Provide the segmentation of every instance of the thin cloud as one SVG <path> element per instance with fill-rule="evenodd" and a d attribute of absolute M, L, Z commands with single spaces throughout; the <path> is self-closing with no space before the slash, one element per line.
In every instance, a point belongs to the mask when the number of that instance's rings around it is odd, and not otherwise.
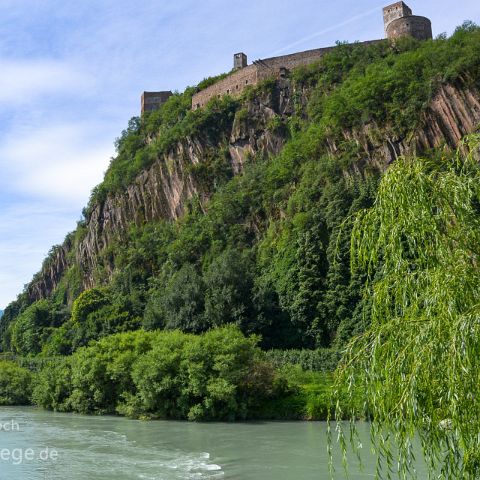
<path fill-rule="evenodd" d="M 356 22 L 366 17 L 371 16 L 375 13 L 379 14 L 378 13 L 382 11 L 383 6 L 385 6 L 385 1 L 384 3 L 361 14 L 353 16 L 342 22 L 336 24 L 327 28 L 321 30 L 317 32 L 292 43 L 282 48 L 270 53 L 268 56 L 272 56 L 280 54 L 293 49 L 293 48 L 308 42 L 316 38 L 324 35 L 333 31 L 339 30 L 341 28 Z"/>
<path fill-rule="evenodd" d="M 17 106 L 37 100 L 41 96 L 75 91 L 76 96 L 80 93 L 89 91 L 94 83 L 92 78 L 74 68 L 67 63 L 49 60 L 10 60 L 0 59 L 0 69 L 2 73 L 0 77 L 0 104 Z"/>
<path fill-rule="evenodd" d="M 80 208 L 88 198 L 90 190 L 100 181 L 113 153 L 112 139 L 95 140 L 95 129 L 103 129 L 98 125 L 87 126 L 80 124 L 59 125 L 43 128 L 14 131 L 0 148 L 0 163 L 8 188 L 24 194 L 32 195 L 44 199 L 67 202 Z"/>
<path fill-rule="evenodd" d="M 0 210 L 0 309 L 5 307 L 11 301 L 22 291 L 24 285 L 31 280 L 34 271 L 38 270 L 47 253 L 52 245 L 61 243 L 67 232 L 73 229 L 75 225 L 74 219 L 76 214 L 72 209 L 62 209 L 56 204 L 41 203 L 36 200 L 17 202 L 14 206 L 8 207 L 2 203 Z M 36 269 L 31 269 L 34 264 Z"/>

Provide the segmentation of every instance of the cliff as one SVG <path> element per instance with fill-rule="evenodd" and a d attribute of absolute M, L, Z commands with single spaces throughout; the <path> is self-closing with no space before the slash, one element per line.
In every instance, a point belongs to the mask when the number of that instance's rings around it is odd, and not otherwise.
<path fill-rule="evenodd" d="M 53 355 L 71 352 L 93 339 L 127 330 L 173 328 L 196 333 L 234 322 L 246 333 L 261 334 L 263 348 L 338 348 L 366 326 L 361 293 L 365 279 L 350 270 L 350 223 L 358 211 L 373 205 L 381 175 L 399 156 L 414 154 L 438 159 L 436 148 L 454 149 L 463 136 L 476 131 L 480 123 L 480 29 L 467 23 L 450 37 L 422 43 L 411 39 L 365 45 L 340 45 L 321 57 L 320 62 L 294 70 L 284 78 L 270 79 L 245 90 L 240 99 L 229 96 L 214 99 L 201 109 L 191 110 L 192 97 L 212 80 L 168 98 L 159 110 L 131 120 L 116 143 L 117 152 L 100 186 L 96 187 L 76 231 L 68 235 L 64 243 L 52 249 L 40 270 L 16 301 L 7 308 L 0 324 L 2 348 L 28 354 L 32 348 Z M 30 345 L 30 338 L 43 338 L 41 345 Z M 76 320 L 79 307 L 84 313 L 82 323 Z"/>
<path fill-rule="evenodd" d="M 178 142 L 167 154 L 162 155 L 146 170 L 142 171 L 123 193 L 108 196 L 105 201 L 93 205 L 85 226 L 86 231 L 82 240 L 76 246 L 69 236 L 64 244 L 54 249 L 39 273 L 28 286 L 27 291 L 29 301 L 33 302 L 49 296 L 56 289 L 66 270 L 74 264 L 82 266 L 82 283 L 84 289 L 92 288 L 96 282 L 93 273 L 98 264 L 99 255 L 106 250 L 114 239 L 122 238 L 132 224 L 138 226 L 160 219 L 175 220 L 182 216 L 189 200 L 197 195 L 202 206 L 208 201 L 211 192 L 205 190 L 193 168 L 207 161 L 213 153 L 226 143 L 231 170 L 235 174 L 240 174 L 246 162 L 257 155 L 264 157 L 277 154 L 283 147 L 286 137 L 269 129 L 269 121 L 276 116 L 287 117 L 293 113 L 291 89 L 291 82 L 283 80 L 278 82 L 272 90 L 244 104 L 243 115 L 237 115 L 229 131 L 223 132 L 222 142 L 216 145 L 212 145 L 198 137 L 187 137 Z"/>
<path fill-rule="evenodd" d="M 475 132 L 480 124 L 480 93 L 478 88 L 472 85 L 471 81 L 461 79 L 455 84 L 442 84 L 438 92 L 422 114 L 419 128 L 405 136 L 400 136 L 390 129 L 374 123 L 367 125 L 363 129 L 343 132 L 345 140 L 353 140 L 360 145 L 364 155 L 359 164 L 369 162 L 383 168 L 400 156 L 405 156 L 415 153 L 419 154 L 444 145 L 454 149 L 465 135 Z M 332 155 L 337 151 L 336 145 L 334 141 L 330 145 Z"/>
<path fill-rule="evenodd" d="M 82 282 L 85 289 L 94 287 L 96 282 L 93 273 L 98 264 L 99 255 L 106 250 L 115 238 L 122 238 L 132 224 L 139 225 L 161 219 L 175 220 L 182 216 L 189 200 L 198 195 L 202 206 L 208 201 L 209 193 L 204 191 L 190 167 L 202 164 L 208 158 L 212 150 L 222 146 L 205 144 L 199 138 L 187 137 L 180 142 L 169 153 L 158 158 L 152 166 L 139 174 L 123 193 L 108 197 L 104 202 L 94 205 L 86 225 L 86 234 L 77 246 L 69 239 L 55 251 L 40 273 L 28 287 L 28 295 L 31 302 L 50 296 L 58 285 L 67 268 L 74 262 L 82 267 Z M 474 131 L 480 123 L 480 92 L 463 79 L 455 85 L 447 84 L 442 86 L 422 115 L 421 126 L 407 137 L 400 137 L 387 128 L 371 123 L 358 130 L 347 130 L 342 133 L 345 140 L 354 140 L 361 148 L 361 154 L 354 167 L 360 169 L 369 164 L 383 169 L 401 155 L 424 151 L 444 145 L 454 148 L 463 136 Z M 266 157 L 279 154 L 287 139 L 285 135 L 268 127 L 273 118 L 286 119 L 294 113 L 293 99 L 306 104 L 310 92 L 296 90 L 291 80 L 281 79 L 276 82 L 272 90 L 242 104 L 242 115 L 237 115 L 230 131 L 226 132 L 230 166 L 235 175 L 241 174 L 245 163 L 256 156 Z M 331 141 L 329 145 L 330 154 L 334 155 L 338 152 L 337 142 Z"/>

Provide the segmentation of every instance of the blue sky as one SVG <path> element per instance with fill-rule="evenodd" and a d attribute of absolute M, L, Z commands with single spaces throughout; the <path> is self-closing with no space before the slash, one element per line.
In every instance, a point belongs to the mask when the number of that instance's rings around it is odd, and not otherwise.
<path fill-rule="evenodd" d="M 140 95 L 143 90 L 181 90 L 207 77 L 231 69 L 233 52 L 243 51 L 249 55 L 249 60 L 330 45 L 337 40 L 356 41 L 383 37 L 381 7 L 388 3 L 375 0 L 344 1 L 302 0 L 245 0 L 241 2 L 178 0 L 174 2 L 155 0 L 132 1 L 122 0 L 0 0 L 0 168 L 1 176 L 0 203 L 0 309 L 15 298 L 37 270 L 50 247 L 61 242 L 67 232 L 73 230 L 93 186 L 99 183 L 113 153 L 113 142 L 130 118 L 139 112 Z M 480 1 L 413 0 L 408 2 L 416 14 L 430 16 L 435 34 L 450 32 L 466 18 L 480 22 Z"/>

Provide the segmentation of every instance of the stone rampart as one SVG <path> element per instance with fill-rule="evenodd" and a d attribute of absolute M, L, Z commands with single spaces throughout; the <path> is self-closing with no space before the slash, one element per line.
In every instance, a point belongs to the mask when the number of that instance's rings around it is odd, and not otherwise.
<path fill-rule="evenodd" d="M 173 94 L 171 91 L 163 91 L 159 92 L 143 92 L 141 99 L 141 113 L 142 115 L 147 112 L 151 112 L 159 109 Z"/>
<path fill-rule="evenodd" d="M 221 97 L 225 95 L 230 95 L 234 97 L 239 97 L 248 86 L 254 86 L 263 80 L 280 76 L 283 69 L 290 70 L 303 66 L 307 66 L 317 61 L 337 47 L 325 47 L 292 54 L 258 60 L 251 65 L 233 72 L 229 76 L 202 90 L 194 95 L 192 99 L 192 110 L 204 107 L 214 97 Z M 375 40 L 360 43 L 366 45 L 377 43 L 382 40 Z"/>
<path fill-rule="evenodd" d="M 195 110 L 204 107 L 213 97 L 221 97 L 225 95 L 230 95 L 237 98 L 248 86 L 258 84 L 258 69 L 256 65 L 251 65 L 234 72 L 232 74 L 201 91 L 195 94 L 192 99 L 192 108 Z"/>

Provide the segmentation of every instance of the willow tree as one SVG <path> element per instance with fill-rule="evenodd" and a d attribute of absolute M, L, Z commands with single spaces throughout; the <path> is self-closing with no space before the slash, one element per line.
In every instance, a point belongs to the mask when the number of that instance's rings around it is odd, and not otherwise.
<path fill-rule="evenodd" d="M 377 460 L 377 475 L 381 478 L 415 478 L 413 444 L 420 442 L 432 478 L 469 479 L 480 478 L 480 177 L 479 156 L 480 134 L 465 138 L 456 154 L 444 152 L 431 159 L 405 158 L 398 160 L 384 175 L 374 207 L 357 215 L 352 235 L 352 268 L 364 270 L 368 277 L 366 292 L 371 326 L 366 333 L 351 342 L 336 377 L 336 392 L 341 392 L 347 384 L 349 401 L 343 409 L 337 403 L 337 418 L 351 417 L 350 429 L 340 422 L 336 427 L 345 452 L 348 444 L 358 451 L 359 444 L 354 419 L 367 414 L 371 419 L 371 436 Z M 361 411 L 356 407 L 358 390 L 362 391 L 365 403 Z"/>

